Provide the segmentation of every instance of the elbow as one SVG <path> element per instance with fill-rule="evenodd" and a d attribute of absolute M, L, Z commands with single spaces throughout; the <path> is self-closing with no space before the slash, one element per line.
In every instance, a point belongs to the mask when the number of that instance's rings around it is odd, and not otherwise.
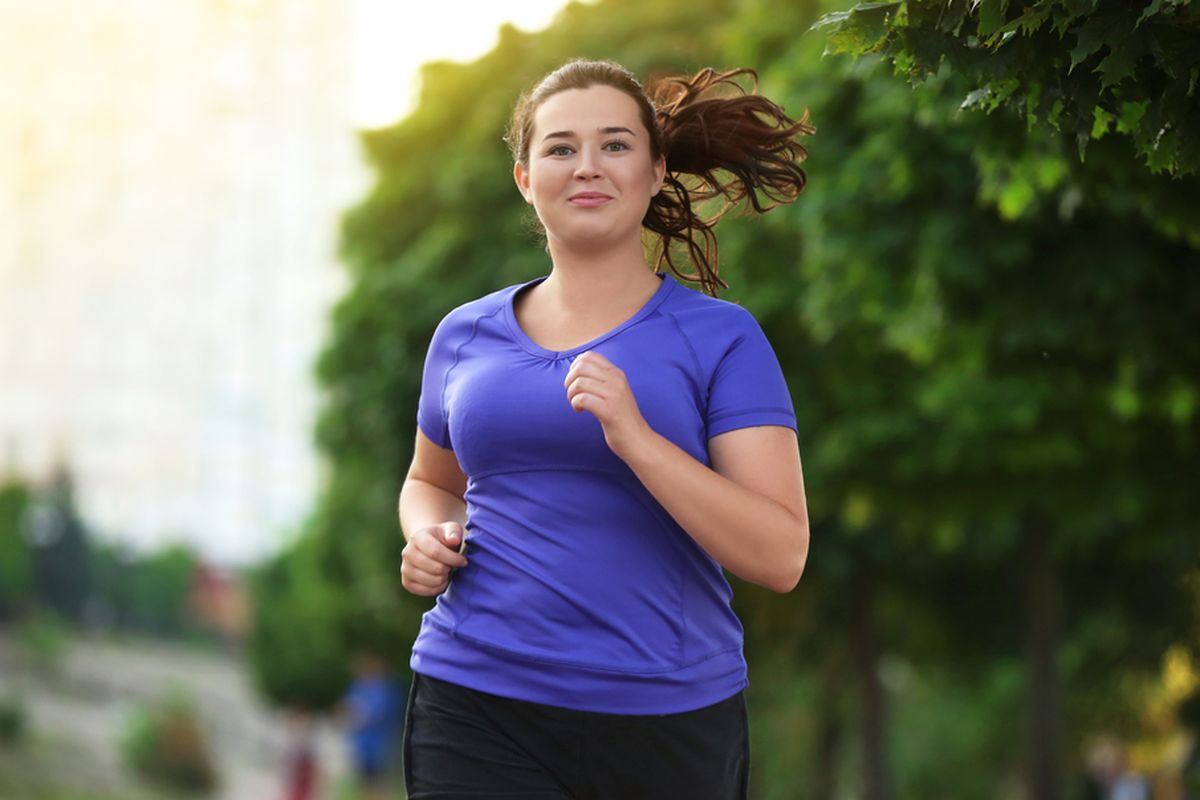
<path fill-rule="evenodd" d="M 778 593 L 783 594 L 789 593 L 795 589 L 801 578 L 807 562 L 809 539 L 809 532 L 806 522 L 801 528 L 802 534 L 799 538 L 799 545 L 792 557 L 782 561 L 785 570 L 769 588 Z"/>

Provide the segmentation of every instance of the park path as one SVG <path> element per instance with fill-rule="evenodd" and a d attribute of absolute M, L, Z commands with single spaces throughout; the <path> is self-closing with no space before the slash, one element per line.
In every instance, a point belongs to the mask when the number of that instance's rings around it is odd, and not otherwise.
<path fill-rule="evenodd" d="M 286 732 L 282 718 L 258 700 L 242 662 L 236 657 L 200 651 L 190 647 L 149 642 L 117 642 L 85 637 L 71 640 L 57 669 L 50 673 L 34 668 L 11 639 L 0 629 L 0 690 L 14 690 L 23 698 L 33 729 L 41 738 L 61 742 L 62 762 L 38 766 L 43 769 L 62 770 L 65 783 L 76 788 L 89 787 L 118 793 L 132 782 L 117 746 L 128 714 L 137 703 L 161 698 L 177 686 L 188 694 L 198 710 L 222 780 L 217 800 L 270 800 L 280 795 Z M 332 789 L 348 767 L 338 732 L 330 722 L 321 722 L 316 728 L 316 743 L 325 797 L 333 795 Z"/>

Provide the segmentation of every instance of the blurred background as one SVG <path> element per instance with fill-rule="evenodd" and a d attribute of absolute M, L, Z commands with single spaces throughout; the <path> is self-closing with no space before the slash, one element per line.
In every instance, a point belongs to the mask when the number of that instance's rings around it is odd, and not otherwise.
<path fill-rule="evenodd" d="M 813 125 L 801 198 L 764 215 L 730 215 L 718 226 L 723 297 L 753 310 L 777 351 L 794 395 L 812 524 L 810 562 L 797 590 L 782 596 L 729 576 L 746 633 L 755 798 L 1107 798 L 1200 798 L 1200 336 L 1200 12 L 1186 0 L 889 3 L 777 0 L 444 2 L 429 10 L 390 0 L 0 0 L 0 587 L 0 798 L 403 798 L 395 735 L 384 792 L 363 792 L 351 768 L 356 725 L 372 713 L 396 730 L 411 677 L 407 658 L 423 612 L 434 603 L 402 590 L 396 500 L 411 456 L 422 363 L 435 324 L 455 305 L 548 272 L 550 262 L 528 229 L 502 133 L 517 96 L 573 56 L 617 59 L 644 80 L 711 67 L 756 69 L 757 91 Z"/>

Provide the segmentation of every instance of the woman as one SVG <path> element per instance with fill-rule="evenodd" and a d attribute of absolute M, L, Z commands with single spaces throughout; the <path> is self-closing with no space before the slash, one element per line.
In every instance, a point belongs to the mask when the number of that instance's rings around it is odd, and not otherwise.
<path fill-rule="evenodd" d="M 756 189 L 777 200 L 793 199 L 805 185 L 796 135 L 813 129 L 728 79 L 746 69 L 662 81 L 650 99 L 630 72 L 611 62 L 574 60 L 555 70 L 518 101 L 506 138 L 513 152 L 515 183 L 544 229 L 551 274 L 496 291 L 451 310 L 437 326 L 427 354 L 418 409 L 415 455 L 401 492 L 399 514 L 407 538 L 400 575 L 408 592 L 437 598 L 415 641 L 403 755 L 408 798 L 521 797 L 726 799 L 746 796 L 750 755 L 744 689 L 748 684 L 740 626 L 722 569 L 781 593 L 795 587 L 807 559 L 809 532 L 792 403 L 779 363 L 755 318 L 740 306 L 718 299 L 713 217 L 703 220 L 691 206 L 697 199 L 728 198 L 721 214 L 744 196 L 761 212 Z M 642 252 L 642 228 L 658 233 L 659 263 L 672 266 L 670 242 L 685 243 L 707 294 L 685 286 L 665 271 L 652 272 Z M 739 90 L 733 97 L 710 96 L 723 85 Z M 713 173 L 720 168 L 734 176 L 723 185 Z"/>

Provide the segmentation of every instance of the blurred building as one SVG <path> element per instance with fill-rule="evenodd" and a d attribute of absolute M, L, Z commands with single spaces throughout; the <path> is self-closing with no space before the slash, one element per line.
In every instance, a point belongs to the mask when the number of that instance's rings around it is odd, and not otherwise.
<path fill-rule="evenodd" d="M 76 477 L 78 507 L 91 529 L 149 546 L 171 537 L 191 542 L 219 563 L 246 563 L 276 547 L 312 506 L 320 469 L 310 440 L 318 401 L 311 368 L 326 333 L 325 315 L 344 286 L 336 255 L 339 213 L 363 192 L 367 180 L 350 119 L 354 3 L 337 0 L 0 0 L 0 439 L 0 468 L 43 482 L 60 455 Z"/>

